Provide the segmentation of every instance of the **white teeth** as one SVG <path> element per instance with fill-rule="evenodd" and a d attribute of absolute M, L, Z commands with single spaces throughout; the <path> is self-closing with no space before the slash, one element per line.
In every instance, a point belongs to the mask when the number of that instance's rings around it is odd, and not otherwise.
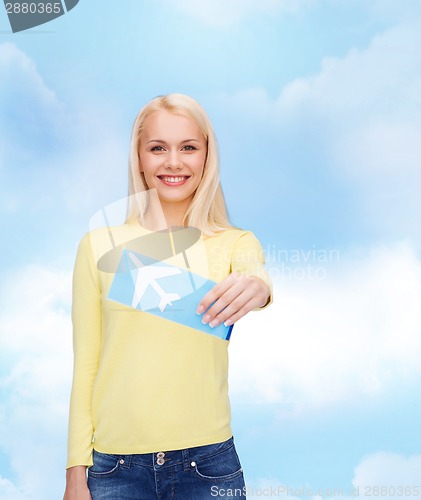
<path fill-rule="evenodd" d="M 162 177 L 162 181 L 163 180 L 167 182 L 173 183 L 180 182 L 186 179 L 186 177 L 182 176 L 184 177 Z"/>

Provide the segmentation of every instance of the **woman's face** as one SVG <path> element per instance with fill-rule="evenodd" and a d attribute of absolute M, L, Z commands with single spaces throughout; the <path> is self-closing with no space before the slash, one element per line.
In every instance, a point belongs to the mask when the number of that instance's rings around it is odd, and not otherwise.
<path fill-rule="evenodd" d="M 149 189 L 156 188 L 160 200 L 162 204 L 174 203 L 187 209 L 202 178 L 206 159 L 207 147 L 205 139 L 200 129 L 195 122 L 184 116 L 171 113 L 165 110 L 161 110 L 153 113 L 145 119 L 140 139 L 139 155 L 140 159 L 140 171 L 144 173 L 145 180 Z"/>

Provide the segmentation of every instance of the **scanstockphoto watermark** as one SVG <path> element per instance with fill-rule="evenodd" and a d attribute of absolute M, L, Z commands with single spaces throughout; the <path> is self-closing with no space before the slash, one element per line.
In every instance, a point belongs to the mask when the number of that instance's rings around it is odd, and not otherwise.
<path fill-rule="evenodd" d="M 4 0 L 4 4 L 7 16 L 8 16 L 11 28 L 13 33 L 24 31 L 49 22 L 63 15 L 73 9 L 79 2 L 79 0 L 35 0 L 31 1 L 19 0 L 14 0 L 10 1 Z"/>
<path fill-rule="evenodd" d="M 311 248 L 305 249 L 290 249 L 280 248 L 274 244 L 269 244 L 264 249 L 265 258 L 267 265 L 267 269 L 272 279 L 317 280 L 326 280 L 328 269 L 340 262 L 340 250 L 332 248 L 318 248 L 313 244 Z"/>
<path fill-rule="evenodd" d="M 420 486 L 416 485 L 368 485 L 353 487 L 349 489 L 337 488 L 323 488 L 295 487 L 279 484 L 275 486 L 256 487 L 252 486 L 245 486 L 242 488 L 223 488 L 215 485 L 210 488 L 211 497 L 226 498 L 244 498 L 245 496 L 249 498 L 279 497 L 312 498 L 342 498 L 373 497 L 388 498 L 392 497 L 403 498 L 414 498 L 420 496 Z"/>
<path fill-rule="evenodd" d="M 348 494 L 342 489 L 331 488 L 315 489 L 304 487 L 292 487 L 279 484 L 280 485 L 272 486 L 256 487 L 247 485 L 242 488 L 223 488 L 216 486 L 211 486 L 211 496 L 215 497 L 230 498 L 253 498 L 288 497 L 303 498 L 307 497 L 310 498 L 319 497 L 323 498 L 346 497 L 346 496 L 355 497 L 359 496 L 358 489 L 354 488 L 347 492 Z"/>

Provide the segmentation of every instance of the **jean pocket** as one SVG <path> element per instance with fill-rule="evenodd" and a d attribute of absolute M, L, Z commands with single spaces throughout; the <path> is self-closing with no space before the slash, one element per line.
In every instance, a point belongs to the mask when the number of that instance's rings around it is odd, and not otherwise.
<path fill-rule="evenodd" d="M 116 455 L 106 454 L 98 452 L 95 449 L 93 452 L 93 465 L 88 468 L 88 474 L 92 477 L 103 477 L 111 475 L 115 473 L 119 469 L 121 456 Z"/>
<path fill-rule="evenodd" d="M 208 457 L 200 457 L 192 462 L 193 469 L 196 475 L 202 479 L 217 482 L 229 481 L 242 476 L 243 472 L 239 459 L 234 446 L 232 446 L 222 452 Z"/>

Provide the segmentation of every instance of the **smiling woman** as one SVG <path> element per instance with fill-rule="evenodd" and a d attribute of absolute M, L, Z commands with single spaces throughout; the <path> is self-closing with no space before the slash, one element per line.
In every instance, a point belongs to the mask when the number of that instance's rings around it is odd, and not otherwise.
<path fill-rule="evenodd" d="M 139 171 L 143 176 L 148 189 L 156 189 L 163 210 L 166 215 L 166 220 L 170 226 L 182 226 L 184 216 L 202 179 L 206 157 L 207 146 L 206 141 L 198 126 L 190 119 L 184 116 L 171 113 L 165 110 L 161 110 L 153 113 L 146 118 L 140 135 L 139 156 Z"/>
<path fill-rule="evenodd" d="M 203 175 L 191 200 L 183 216 L 182 225 L 188 224 L 198 228 L 205 234 L 212 235 L 222 230 L 232 227 L 228 219 L 225 202 L 219 178 L 219 164 L 216 138 L 211 123 L 207 114 L 200 104 L 189 96 L 178 94 L 173 94 L 155 98 L 140 111 L 133 126 L 130 155 L 129 188 L 130 195 L 147 192 L 148 186 L 141 164 L 142 149 L 145 145 L 145 134 L 149 134 L 149 140 L 157 140 L 167 142 L 173 141 L 172 148 L 177 144 L 177 138 L 182 146 L 181 141 L 187 140 L 185 150 L 191 150 L 191 146 L 199 150 L 197 154 L 204 153 Z M 140 197 L 130 196 L 126 222 L 130 223 L 138 220 L 144 225 L 151 199 L 147 196 Z M 156 127 L 165 125 L 165 120 L 167 127 L 154 132 L 161 134 L 170 134 L 166 137 L 153 136 L 147 125 L 150 124 Z M 184 136 L 167 125 L 175 125 L 182 124 L 186 127 L 185 132 L 193 135 Z M 166 152 L 165 145 L 160 142 L 154 145 L 158 151 Z M 163 167 L 161 173 L 170 174 L 169 170 Z M 155 114 L 155 119 L 150 123 L 148 118 Z M 173 168 L 173 175 L 180 172 Z M 186 153 L 183 157 L 185 162 L 188 157 Z M 199 142 L 191 142 L 190 139 L 194 139 Z M 180 154 L 177 159 L 182 159 Z"/>
<path fill-rule="evenodd" d="M 272 300 L 271 283 L 265 270 L 262 247 L 252 233 L 232 226 L 229 222 L 220 183 L 216 140 L 209 120 L 203 108 L 191 97 L 173 94 L 154 99 L 141 110 L 133 126 L 130 161 L 130 200 L 125 224 L 96 230 L 84 236 L 79 247 L 75 266 L 73 287 L 74 375 L 70 409 L 66 499 L 167 499 L 197 500 L 216 497 L 215 491 L 235 490 L 238 498 L 245 498 L 245 486 L 242 467 L 234 445 L 228 391 L 228 337 L 212 334 L 219 328 L 228 328 L 250 311 L 266 307 Z M 171 293 L 163 290 L 171 285 Z"/>

